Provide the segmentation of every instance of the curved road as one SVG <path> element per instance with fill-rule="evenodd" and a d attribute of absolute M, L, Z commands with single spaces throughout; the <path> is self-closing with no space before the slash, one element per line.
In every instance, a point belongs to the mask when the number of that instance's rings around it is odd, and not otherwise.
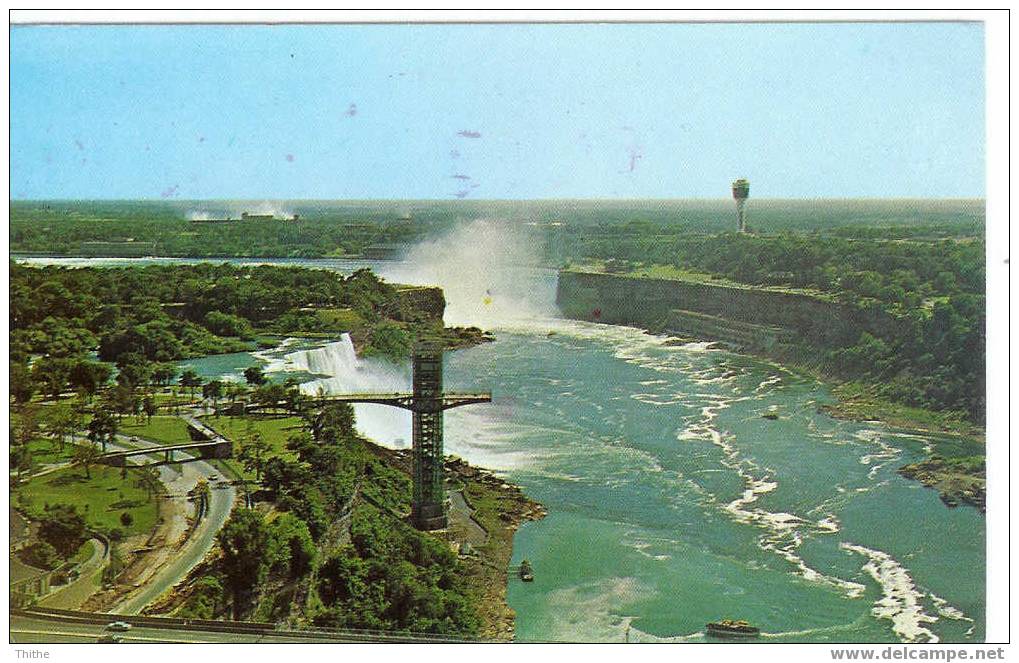
<path fill-rule="evenodd" d="M 227 520 L 233 508 L 236 492 L 234 488 L 224 482 L 214 483 L 214 479 L 221 477 L 221 473 L 207 462 L 198 460 L 176 465 L 181 471 L 179 475 L 167 466 L 159 466 L 161 479 L 171 493 L 170 499 L 179 500 L 187 505 L 186 493 L 195 486 L 200 478 L 205 478 L 212 487 L 208 512 L 180 550 L 174 553 L 170 561 L 157 570 L 155 574 L 143 581 L 142 585 L 113 608 L 110 612 L 118 614 L 138 614 L 147 605 L 184 579 L 191 570 L 201 561 L 212 547 L 217 533 Z M 129 438 L 133 447 L 159 447 L 156 443 Z"/>

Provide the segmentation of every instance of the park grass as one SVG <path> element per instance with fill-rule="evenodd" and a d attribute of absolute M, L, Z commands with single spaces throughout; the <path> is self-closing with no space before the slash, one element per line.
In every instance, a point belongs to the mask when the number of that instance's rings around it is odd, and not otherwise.
<path fill-rule="evenodd" d="M 315 315 L 321 320 L 333 329 L 346 331 L 354 333 L 359 333 L 363 331 L 366 324 L 365 320 L 355 311 L 350 308 L 323 308 L 315 310 Z"/>
<path fill-rule="evenodd" d="M 37 468 L 43 465 L 52 464 L 71 460 L 76 445 L 65 439 L 62 452 L 55 438 L 36 437 L 28 442 L 28 450 L 31 455 L 33 468 Z"/>
<path fill-rule="evenodd" d="M 287 454 L 286 447 L 286 441 L 293 435 L 306 428 L 306 423 L 302 418 L 293 416 L 282 417 L 260 416 L 255 415 L 229 416 L 205 416 L 201 420 L 226 438 L 240 444 L 251 428 L 256 432 L 261 434 L 271 447 L 271 454 Z"/>
<path fill-rule="evenodd" d="M 14 496 L 18 504 L 35 517 L 41 516 L 46 505 L 67 504 L 76 507 L 92 528 L 105 532 L 119 528 L 126 536 L 149 532 L 154 528 L 158 514 L 157 501 L 154 497 L 150 499 L 144 490 L 134 485 L 134 477 L 129 469 L 126 478 L 121 478 L 121 469 L 100 466 L 90 469 L 91 479 L 86 479 L 83 469 L 70 467 L 28 481 L 17 488 Z M 119 519 L 124 511 L 130 513 L 133 519 L 132 525 L 124 528 Z"/>
<path fill-rule="evenodd" d="M 260 434 L 270 447 L 266 457 L 277 456 L 290 460 L 297 458 L 286 449 L 286 442 L 290 437 L 306 428 L 306 422 L 298 417 L 280 417 L 249 415 L 241 416 L 210 416 L 201 418 L 203 422 L 234 443 L 235 459 L 231 464 L 231 469 L 245 480 L 251 481 L 255 480 L 255 473 L 246 469 L 236 458 L 243 451 L 250 428 Z"/>
<path fill-rule="evenodd" d="M 120 422 L 119 431 L 122 435 L 134 436 L 166 444 L 186 442 L 190 441 L 186 423 L 182 418 L 171 416 L 153 416 L 148 422 L 143 418 L 140 422 L 134 416 L 125 418 Z"/>

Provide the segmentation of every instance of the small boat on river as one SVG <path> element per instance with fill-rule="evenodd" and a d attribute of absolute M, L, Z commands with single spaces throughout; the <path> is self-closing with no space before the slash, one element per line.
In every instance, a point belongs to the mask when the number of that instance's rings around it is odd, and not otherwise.
<path fill-rule="evenodd" d="M 708 636 L 723 637 L 757 637 L 760 633 L 760 629 L 751 625 L 747 622 L 743 620 L 736 620 L 724 619 L 717 622 L 710 622 L 706 626 Z"/>
<path fill-rule="evenodd" d="M 525 559 L 521 563 L 519 569 L 519 575 L 521 580 L 525 582 L 532 582 L 534 579 L 533 570 L 529 561 Z"/>

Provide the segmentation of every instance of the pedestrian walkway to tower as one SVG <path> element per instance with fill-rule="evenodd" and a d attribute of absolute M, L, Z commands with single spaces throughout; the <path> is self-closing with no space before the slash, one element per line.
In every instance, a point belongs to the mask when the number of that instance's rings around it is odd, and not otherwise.
<path fill-rule="evenodd" d="M 413 358 L 413 393 L 358 393 L 317 397 L 310 400 L 316 407 L 338 402 L 382 404 L 409 410 L 413 413 L 412 447 L 413 463 L 413 479 L 412 520 L 417 528 L 423 530 L 444 529 L 448 523 L 446 508 L 443 443 L 443 411 L 452 408 L 476 403 L 491 402 L 491 392 L 463 393 L 442 393 L 442 351 L 434 348 L 422 347 L 415 350 Z M 283 407 L 286 403 L 274 404 L 251 404 L 245 408 L 248 412 Z"/>

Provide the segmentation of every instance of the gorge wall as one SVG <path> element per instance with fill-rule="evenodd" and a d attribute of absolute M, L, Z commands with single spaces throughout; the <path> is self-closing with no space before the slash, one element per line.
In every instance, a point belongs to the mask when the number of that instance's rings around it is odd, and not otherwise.
<path fill-rule="evenodd" d="M 671 333 L 727 342 L 751 349 L 776 350 L 785 345 L 807 345 L 828 348 L 843 347 L 856 344 L 863 330 L 886 338 L 904 333 L 905 327 L 898 319 L 879 309 L 864 309 L 801 293 L 680 280 L 645 278 L 614 274 L 565 270 L 559 273 L 556 302 L 562 313 L 570 318 L 641 327 L 656 333 Z"/>

